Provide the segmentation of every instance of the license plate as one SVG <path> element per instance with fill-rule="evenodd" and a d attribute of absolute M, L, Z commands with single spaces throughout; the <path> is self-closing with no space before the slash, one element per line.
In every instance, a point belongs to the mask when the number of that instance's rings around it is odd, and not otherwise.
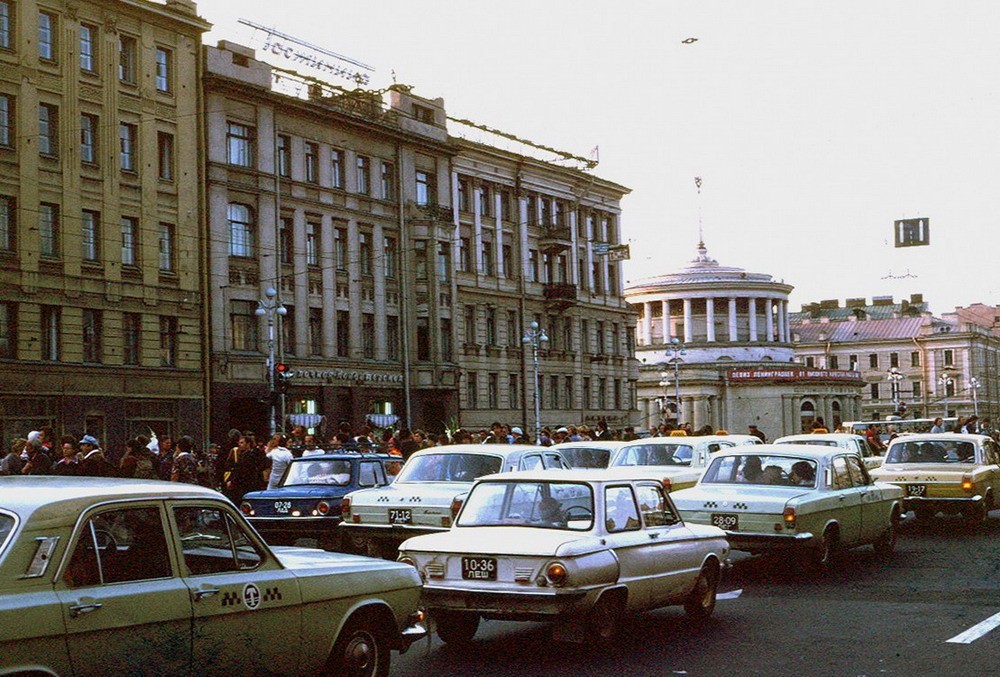
<path fill-rule="evenodd" d="M 388 514 L 390 524 L 405 524 L 407 525 L 412 523 L 412 513 L 411 509 L 389 509 Z"/>
<path fill-rule="evenodd" d="M 290 511 L 291 507 L 291 501 L 274 501 L 274 509 L 276 513 L 286 514 Z"/>
<path fill-rule="evenodd" d="M 907 495 L 912 496 L 926 496 L 927 490 L 927 485 L 908 484 L 910 485 L 906 485 Z"/>
<path fill-rule="evenodd" d="M 462 557 L 462 571 L 463 579 L 470 580 L 497 580 L 497 564 L 495 558 L 481 557 Z"/>
<path fill-rule="evenodd" d="M 738 515 L 729 513 L 713 513 L 711 516 L 711 524 L 724 530 L 738 530 Z"/>

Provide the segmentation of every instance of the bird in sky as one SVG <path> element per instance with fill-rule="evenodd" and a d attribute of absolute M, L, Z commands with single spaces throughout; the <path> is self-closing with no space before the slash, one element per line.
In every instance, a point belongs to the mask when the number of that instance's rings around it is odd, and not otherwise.
<path fill-rule="evenodd" d="M 683 40 L 682 39 L 682 44 L 693 44 L 693 43 L 698 41 L 698 38 L 693 37 L 689 37 Z"/>

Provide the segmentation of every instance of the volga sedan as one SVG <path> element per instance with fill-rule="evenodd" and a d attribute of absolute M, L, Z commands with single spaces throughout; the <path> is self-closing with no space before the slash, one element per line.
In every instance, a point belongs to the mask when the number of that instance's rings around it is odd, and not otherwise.
<path fill-rule="evenodd" d="M 410 538 L 400 547 L 400 561 L 413 565 L 424 581 L 423 604 L 437 624 L 437 631 L 443 642 L 469 642 L 475 634 L 481 619 L 555 621 L 558 640 L 608 642 L 615 636 L 617 623 L 622 615 L 681 603 L 690 616 L 702 620 L 713 613 L 720 572 L 730 550 L 724 534 L 719 528 L 683 523 L 660 483 L 629 470 L 579 470 L 499 474 L 481 478 L 470 490 L 453 527 L 447 532 Z"/>
<path fill-rule="evenodd" d="M 756 553 L 785 549 L 804 556 L 808 563 L 821 567 L 832 565 L 840 550 L 870 544 L 881 554 L 888 555 L 893 550 L 902 509 L 903 490 L 893 485 L 874 482 L 857 454 L 844 448 L 789 444 L 769 444 L 735 449 L 714 455 L 705 473 L 694 488 L 672 493 L 672 498 L 687 522 L 717 526 L 725 530 L 734 549 Z"/>
<path fill-rule="evenodd" d="M 402 649 L 426 633 L 418 621 L 419 577 L 410 566 L 314 549 L 267 546 L 226 498 L 214 491 L 187 484 L 148 481 L 34 476 L 0 478 L 0 674 L 100 675 L 275 674 L 387 675 L 391 649 Z"/>

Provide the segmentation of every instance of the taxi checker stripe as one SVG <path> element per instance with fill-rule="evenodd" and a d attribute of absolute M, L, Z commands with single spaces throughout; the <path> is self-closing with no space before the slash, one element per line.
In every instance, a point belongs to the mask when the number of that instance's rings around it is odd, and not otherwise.
<path fill-rule="evenodd" d="M 738 502 L 733 505 L 734 509 L 744 509 L 744 510 L 748 509 L 748 505 L 745 503 Z"/>
<path fill-rule="evenodd" d="M 241 603 L 240 596 L 237 592 L 225 592 L 221 599 L 221 606 L 230 606 L 237 605 Z"/>
<path fill-rule="evenodd" d="M 704 507 L 709 508 L 716 508 L 718 507 L 718 503 L 714 501 L 709 501 L 704 504 Z"/>
<path fill-rule="evenodd" d="M 263 597 L 263 601 L 281 600 L 282 596 L 280 590 L 277 588 L 266 588 Z"/>

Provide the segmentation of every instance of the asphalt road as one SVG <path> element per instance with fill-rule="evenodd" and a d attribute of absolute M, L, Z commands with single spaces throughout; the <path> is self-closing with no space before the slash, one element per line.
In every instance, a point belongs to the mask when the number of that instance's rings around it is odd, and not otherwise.
<path fill-rule="evenodd" d="M 740 556 L 719 589 L 728 599 L 719 599 L 713 619 L 703 627 L 690 624 L 679 607 L 643 614 L 623 621 L 619 645 L 610 651 L 553 641 L 546 624 L 484 621 L 471 647 L 457 650 L 436 639 L 416 645 L 403 657 L 394 656 L 391 676 L 463 675 L 687 675 L 692 676 L 795 675 L 840 676 L 923 675 L 972 677 L 1000 673 L 1000 511 L 993 511 L 985 525 L 970 528 L 958 518 L 939 517 L 932 522 L 918 523 L 910 516 L 903 522 L 895 554 L 887 561 L 877 558 L 870 547 L 851 551 L 833 572 L 819 576 L 802 574 L 782 559 L 753 558 Z M 995 629 L 983 635 L 984 621 L 993 618 Z"/>

